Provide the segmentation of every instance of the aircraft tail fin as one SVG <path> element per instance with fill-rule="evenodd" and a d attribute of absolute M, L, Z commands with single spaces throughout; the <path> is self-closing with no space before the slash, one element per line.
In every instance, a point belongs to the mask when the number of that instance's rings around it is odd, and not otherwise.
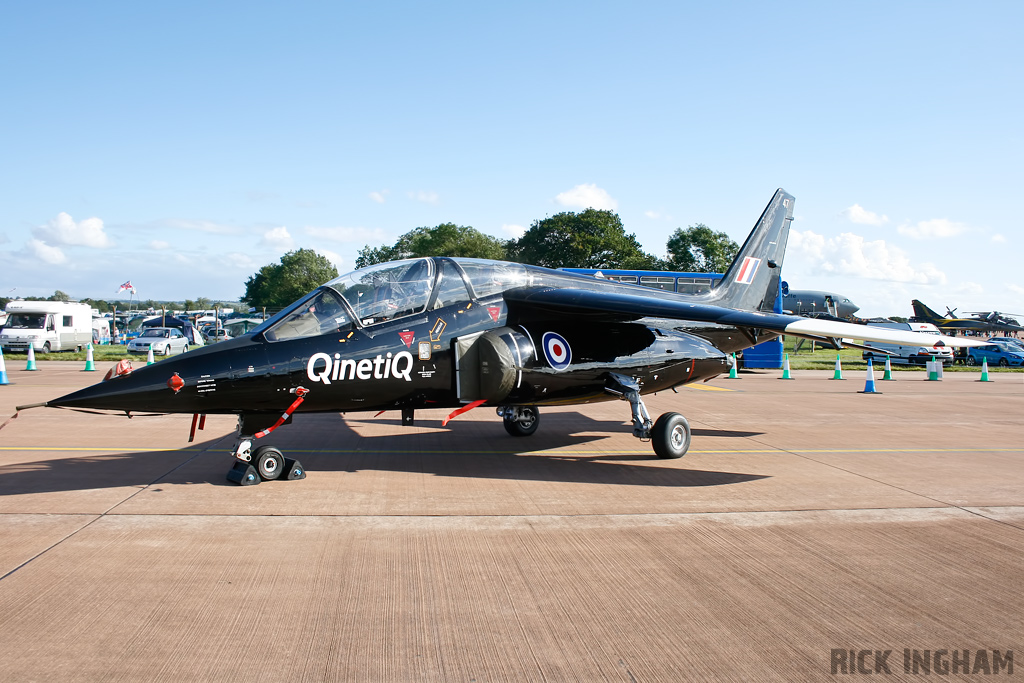
<path fill-rule="evenodd" d="M 781 271 L 793 213 L 795 198 L 779 188 L 768 204 L 740 249 L 736 258 L 726 271 L 719 285 L 709 293 L 707 301 L 711 304 L 744 310 L 774 311 L 777 299 L 781 304 Z"/>
<path fill-rule="evenodd" d="M 933 322 L 942 318 L 938 313 L 928 307 L 920 301 L 915 298 L 912 303 L 915 318 L 923 322 Z"/>

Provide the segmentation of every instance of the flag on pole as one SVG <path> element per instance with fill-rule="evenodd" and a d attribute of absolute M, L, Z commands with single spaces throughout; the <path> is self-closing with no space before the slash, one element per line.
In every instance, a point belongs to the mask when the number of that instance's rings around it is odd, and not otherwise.
<path fill-rule="evenodd" d="M 134 288 L 130 280 L 120 286 L 118 293 L 127 290 L 132 290 L 134 293 Z"/>

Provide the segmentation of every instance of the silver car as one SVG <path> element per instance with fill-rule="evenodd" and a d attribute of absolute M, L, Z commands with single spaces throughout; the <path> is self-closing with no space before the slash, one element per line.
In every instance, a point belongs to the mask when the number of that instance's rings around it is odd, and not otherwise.
<path fill-rule="evenodd" d="M 148 353 L 151 346 L 155 355 L 170 355 L 174 353 L 182 353 L 188 350 L 188 340 L 179 329 L 164 327 L 145 328 L 140 335 L 129 342 L 127 349 L 128 353 Z"/>

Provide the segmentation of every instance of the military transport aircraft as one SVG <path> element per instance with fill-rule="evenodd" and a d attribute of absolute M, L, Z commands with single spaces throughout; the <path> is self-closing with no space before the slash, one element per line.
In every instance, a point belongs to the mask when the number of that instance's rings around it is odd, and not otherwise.
<path fill-rule="evenodd" d="M 481 404 L 495 408 L 510 436 L 527 436 L 537 431 L 541 407 L 621 399 L 630 403 L 634 437 L 652 441 L 655 453 L 662 458 L 680 458 L 690 446 L 691 432 L 686 418 L 672 411 L 652 421 L 641 395 L 712 378 L 730 369 L 729 354 L 784 333 L 834 344 L 859 346 L 843 338 L 970 346 L 979 342 L 770 313 L 780 292 L 780 274 L 795 200 L 781 189 L 774 194 L 719 286 L 703 294 L 679 294 L 515 263 L 444 257 L 420 258 L 374 265 L 337 277 L 242 336 L 147 366 L 42 404 L 50 407 L 193 414 L 192 437 L 201 415 L 234 413 L 240 418 L 233 453 L 237 463 L 227 477 L 240 484 L 304 476 L 299 465 L 271 446 L 253 445 L 299 413 L 400 410 L 403 424 L 413 424 L 415 409 L 454 408 L 443 423 Z"/>
<path fill-rule="evenodd" d="M 997 311 L 973 313 L 971 318 L 960 318 L 954 317 L 955 309 L 947 309 L 947 316 L 942 316 L 915 298 L 911 303 L 915 314 L 910 320 L 914 322 L 929 322 L 941 330 L 949 332 L 966 331 L 973 331 L 990 333 L 997 332 L 1024 332 L 1024 328 L 1015 319 L 1007 317 Z"/>
<path fill-rule="evenodd" d="M 783 312 L 808 317 L 822 317 L 829 316 L 839 318 L 851 318 L 860 308 L 847 297 L 837 293 L 813 290 L 788 290 L 784 286 Z"/>

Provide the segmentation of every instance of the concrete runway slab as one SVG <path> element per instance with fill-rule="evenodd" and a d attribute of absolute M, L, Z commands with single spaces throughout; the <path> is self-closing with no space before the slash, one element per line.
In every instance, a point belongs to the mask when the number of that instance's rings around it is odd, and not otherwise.
<path fill-rule="evenodd" d="M 937 650 L 985 651 L 1022 652 L 1024 512 L 1024 374 L 993 373 L 993 383 L 978 383 L 978 373 L 947 374 L 942 382 L 925 382 L 923 373 L 896 372 L 897 382 L 877 382 L 881 395 L 861 395 L 863 375 L 833 382 L 830 372 L 797 372 L 793 382 L 767 370 L 647 398 L 652 415 L 674 409 L 687 415 L 695 432 L 690 454 L 665 462 L 630 435 L 626 402 L 543 411 L 539 433 L 521 440 L 508 437 L 491 409 L 477 409 L 440 428 L 445 411 L 422 411 L 413 428 L 401 428 L 398 414 L 303 415 L 268 438 L 309 470 L 307 480 L 238 487 L 225 482 L 235 419 L 212 415 L 194 443 L 188 444 L 189 415 L 133 418 L 33 408 L 10 420 L 15 406 L 47 400 L 100 379 L 75 363 L 41 361 L 39 373 L 7 367 L 13 383 L 0 389 L 0 654 L 5 680 L 502 681 L 832 680 L 833 650 L 871 651 L 866 667 L 888 649 L 889 680 L 918 680 L 924 673 L 904 673 L 904 649 L 940 669 Z"/>

